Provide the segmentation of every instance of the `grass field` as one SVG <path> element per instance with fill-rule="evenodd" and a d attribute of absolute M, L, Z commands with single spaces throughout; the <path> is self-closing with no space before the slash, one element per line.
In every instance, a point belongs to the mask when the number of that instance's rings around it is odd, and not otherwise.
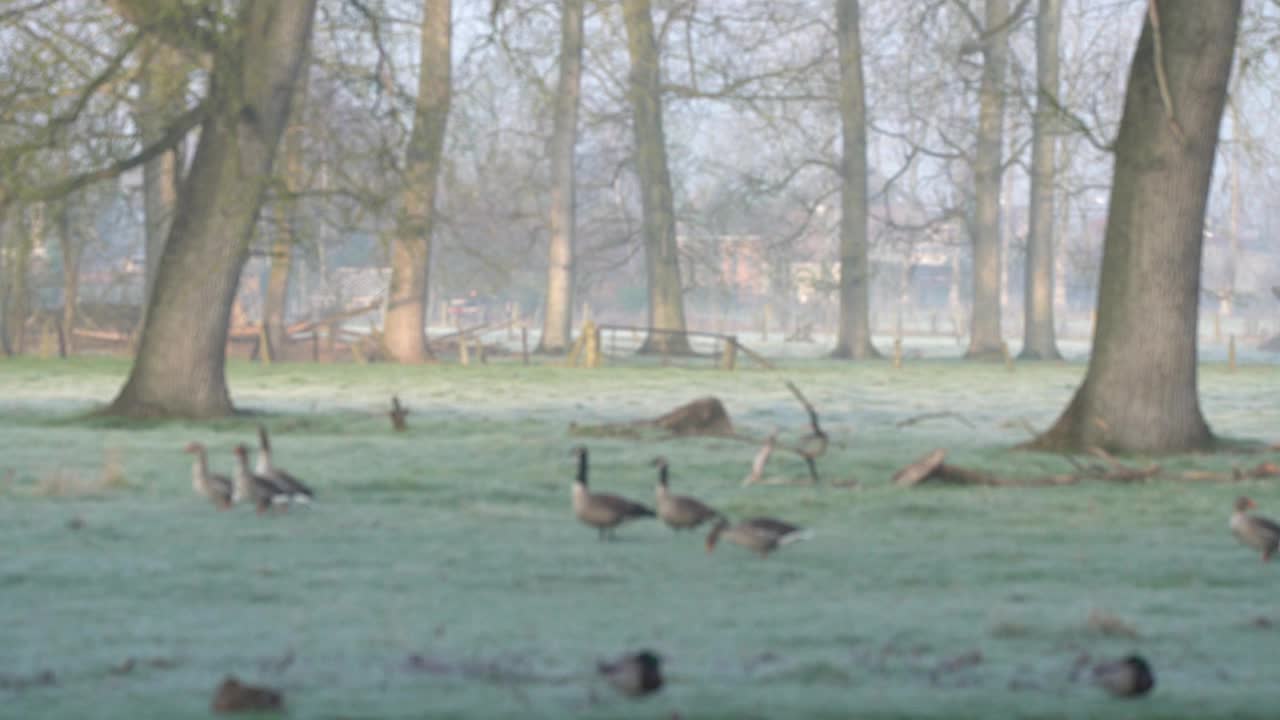
<path fill-rule="evenodd" d="M 929 360 L 904 369 L 797 360 L 782 373 L 620 368 L 590 371 L 545 367 L 233 366 L 230 377 L 238 404 L 262 415 L 218 423 L 129 426 L 83 417 L 115 392 L 128 367 L 119 361 L 0 361 L 0 716 L 18 718 L 205 718 L 212 689 L 227 672 L 284 689 L 292 718 L 508 717 L 745 718 L 1033 717 L 1274 718 L 1280 705 L 1280 570 L 1236 543 L 1225 526 L 1233 497 L 1250 493 L 1271 516 L 1280 515 L 1280 490 L 1274 483 L 1091 485 L 1046 489 L 897 489 L 889 481 L 894 470 L 933 447 L 951 447 L 956 462 L 1013 474 L 1067 471 L 1065 460 L 1008 450 L 1025 436 L 1020 420 L 1042 428 L 1061 410 L 1084 370 L 1079 364 L 1005 369 Z M 617 543 L 601 543 L 570 515 L 570 424 L 650 417 L 702 394 L 719 395 L 740 431 L 761 436 L 777 425 L 794 438 L 805 420 L 782 380 L 794 379 L 815 402 L 836 444 L 821 464 L 826 476 L 858 487 L 739 486 L 755 448 L 727 440 L 634 441 L 592 438 L 593 485 L 651 502 L 653 455 L 671 458 L 674 489 L 698 495 L 735 517 L 769 513 L 813 529 L 817 536 L 763 561 L 730 544 L 706 556 L 699 535 L 675 534 L 652 522 L 625 526 Z M 244 508 L 217 513 L 191 491 L 187 440 L 209 444 L 215 469 L 228 472 L 234 443 L 251 441 L 259 420 L 273 429 L 277 462 L 317 487 L 313 508 L 263 518 Z M 1260 365 L 1201 371 L 1202 406 L 1217 433 L 1272 441 L 1280 436 L 1280 372 Z M 592 678 L 595 659 L 645 645 L 663 653 L 669 687 L 647 702 L 622 702 Z M 1134 649 L 1153 661 L 1159 684 L 1150 699 L 1113 701 L 1072 674 L 1083 658 L 1109 658 Z M 412 408 L 409 433 L 393 435 L 381 410 L 394 391 Z M 1219 455 L 1162 460 L 1167 467 L 1220 469 L 1260 459 Z M 948 418 L 895 427 L 910 416 L 943 410 L 959 413 L 975 427 Z M 802 477 L 803 464 L 779 455 L 769 474 Z"/>

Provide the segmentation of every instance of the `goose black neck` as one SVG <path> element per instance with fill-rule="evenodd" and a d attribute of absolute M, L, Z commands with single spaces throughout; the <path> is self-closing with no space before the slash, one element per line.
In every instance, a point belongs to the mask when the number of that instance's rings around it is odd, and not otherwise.
<path fill-rule="evenodd" d="M 664 463 L 659 466 L 659 483 L 664 487 L 668 486 L 668 466 Z"/>
<path fill-rule="evenodd" d="M 585 487 L 588 483 L 588 455 L 585 449 L 579 453 L 578 462 L 577 482 Z"/>

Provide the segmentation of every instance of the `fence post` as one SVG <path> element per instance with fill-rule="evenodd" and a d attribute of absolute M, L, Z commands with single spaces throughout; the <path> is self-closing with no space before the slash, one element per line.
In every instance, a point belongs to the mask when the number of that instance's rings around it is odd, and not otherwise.
<path fill-rule="evenodd" d="M 461 333 L 458 340 L 459 358 L 461 365 L 468 366 L 470 362 L 470 360 L 467 335 Z"/>
<path fill-rule="evenodd" d="M 601 364 L 601 331 L 592 321 L 588 320 L 584 325 L 584 334 L 586 339 L 585 346 L 586 359 L 585 364 L 587 368 L 598 368 Z"/>
<path fill-rule="evenodd" d="M 1234 334 L 1229 335 L 1228 354 L 1228 365 L 1229 371 L 1234 373 L 1237 368 L 1236 339 Z"/>
<path fill-rule="evenodd" d="M 723 342 L 722 361 L 722 369 L 729 371 L 735 370 L 738 344 L 736 335 L 730 335 L 725 338 Z"/>
<path fill-rule="evenodd" d="M 903 354 L 902 341 L 901 337 L 895 337 L 893 343 L 893 367 L 900 370 L 903 366 Z"/>
<path fill-rule="evenodd" d="M 522 362 L 526 367 L 530 362 L 528 344 L 528 337 L 527 326 L 522 325 L 520 333 L 521 335 L 521 344 Z"/>

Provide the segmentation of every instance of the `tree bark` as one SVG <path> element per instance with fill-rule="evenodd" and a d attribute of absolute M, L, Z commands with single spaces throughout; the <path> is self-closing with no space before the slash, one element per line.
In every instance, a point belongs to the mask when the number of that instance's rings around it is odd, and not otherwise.
<path fill-rule="evenodd" d="M 263 306 L 263 320 L 269 355 L 274 360 L 286 345 L 285 319 L 287 314 L 293 248 L 299 242 L 297 205 L 297 195 L 302 188 L 304 172 L 303 161 L 304 118 L 309 74 L 309 57 L 302 68 L 296 87 L 289 126 L 285 131 L 283 139 L 283 166 L 280 175 L 281 194 L 276 203 L 277 220 L 270 250 L 270 268 Z"/>
<path fill-rule="evenodd" d="M 79 268 L 84 243 L 76 241 L 66 199 L 58 202 L 55 212 L 55 223 L 57 227 L 62 261 L 63 289 L 63 308 L 61 322 L 64 349 L 67 356 L 75 354 L 75 341 L 74 330 L 78 301 L 79 279 Z"/>
<path fill-rule="evenodd" d="M 156 274 L 177 199 L 182 164 L 179 150 L 175 148 L 164 152 L 143 165 L 144 234 L 145 238 L 144 255 L 145 272 L 142 315 L 143 321 L 154 287 Z M 144 146 L 156 142 L 166 131 L 166 123 L 184 109 L 187 74 L 186 64 L 179 51 L 156 41 L 152 53 L 143 69 L 140 100 L 136 116 Z"/>
<path fill-rule="evenodd" d="M 26 209 L 20 207 L 11 220 L 6 267 L 7 280 L 4 294 L 3 335 L 5 353 L 11 355 L 22 355 L 25 350 L 25 326 L 30 308 L 29 273 L 31 252 L 38 228 L 39 217 L 29 231 L 25 222 Z"/>
<path fill-rule="evenodd" d="M 982 45 L 984 57 L 979 96 L 979 128 L 974 166 L 975 212 L 973 224 L 973 295 L 970 342 L 966 357 L 977 359 L 999 359 L 1003 357 L 1002 347 L 1000 290 L 1001 286 L 1000 218 L 1001 162 L 1006 71 L 1008 48 L 1008 0 L 985 0 L 985 32 Z"/>
<path fill-rule="evenodd" d="M 691 352 L 687 336 L 683 300 L 683 289 L 675 230 L 674 204 L 663 129 L 659 58 L 656 44 L 649 0 L 624 0 L 623 8 L 631 69 L 629 87 L 635 137 L 635 161 L 640 184 L 643 216 L 642 220 L 649 294 L 648 324 L 651 329 L 675 332 L 650 332 L 638 352 L 684 354 Z"/>
<path fill-rule="evenodd" d="M 1030 201 L 1030 225 L 1028 238 L 1024 304 L 1025 327 L 1023 348 L 1018 358 L 1024 360 L 1060 360 L 1061 356 L 1056 346 L 1054 319 L 1054 230 L 1055 148 L 1057 139 L 1055 103 L 1059 94 L 1059 34 L 1062 0 L 1041 0 L 1036 18 L 1037 96 L 1033 124 Z"/>
<path fill-rule="evenodd" d="M 1241 8 L 1241 0 L 1166 0 L 1151 5 L 1133 58 L 1119 132 L 1099 288 L 1097 323 L 1086 379 L 1054 426 L 1032 443 L 1032 447 L 1055 451 L 1100 448 L 1113 452 L 1171 453 L 1211 448 L 1214 438 L 1200 410 L 1197 388 L 1197 333 L 1203 228 L 1219 130 Z"/>
<path fill-rule="evenodd" d="M 445 134 L 451 99 L 451 0 L 425 0 L 421 27 L 419 84 L 413 126 L 406 151 L 404 170 L 404 186 L 399 213 L 391 244 L 391 272 L 388 307 L 385 317 L 385 349 L 393 360 L 403 363 L 424 362 L 428 356 L 425 333 L 431 241 L 438 170 L 442 159 Z"/>
<path fill-rule="evenodd" d="M 574 290 L 575 190 L 575 171 L 574 164 L 581 82 L 583 44 L 584 0 L 563 0 L 561 13 L 561 44 L 559 64 L 560 75 L 556 94 L 551 147 L 551 198 L 549 216 L 549 266 L 543 328 L 537 352 L 558 354 L 566 351 L 571 343 L 572 309 Z"/>
<path fill-rule="evenodd" d="M 869 288 L 870 276 L 867 224 L 868 203 L 867 195 L 866 122 L 865 88 L 860 35 L 858 0 L 836 0 L 838 47 L 840 67 L 840 109 L 843 139 L 841 165 L 842 182 L 840 311 L 837 345 L 831 356 L 859 360 L 880 357 L 871 341 Z"/>
<path fill-rule="evenodd" d="M 279 0 L 271 3 L 245 3 L 241 8 L 231 40 L 215 54 L 209 79 L 210 97 L 217 100 L 202 125 L 200 139 L 189 173 L 180 188 L 176 209 L 160 262 L 136 360 L 123 388 L 106 413 L 125 416 L 208 418 L 234 412 L 224 373 L 228 322 L 255 221 L 271 175 L 276 147 L 288 119 L 293 87 L 305 57 L 317 0 Z"/>

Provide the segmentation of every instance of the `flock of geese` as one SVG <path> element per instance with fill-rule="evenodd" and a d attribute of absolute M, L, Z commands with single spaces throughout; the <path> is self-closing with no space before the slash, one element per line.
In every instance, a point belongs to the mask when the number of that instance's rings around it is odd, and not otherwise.
<path fill-rule="evenodd" d="M 656 517 L 676 531 L 694 530 L 709 522 L 713 524 L 704 544 L 709 554 L 721 539 L 739 544 L 763 558 L 779 548 L 812 537 L 812 532 L 773 517 L 755 517 L 732 524 L 724 515 L 699 499 L 670 492 L 669 462 L 661 456 L 652 461 L 658 472 L 655 509 L 612 493 L 592 492 L 589 487 L 589 453 L 584 445 L 572 449 L 578 465 L 572 489 L 572 508 L 577 520 L 597 530 L 600 540 L 614 539 L 617 527 L 631 520 Z M 247 446 L 237 444 L 234 478 L 209 472 L 206 446 L 192 441 L 185 451 L 194 454 L 193 488 L 221 510 L 242 502 L 252 503 L 259 513 L 312 501 L 315 493 L 299 479 L 273 464 L 268 430 L 259 426 L 259 451 L 256 466 L 250 470 Z M 597 665 L 597 671 L 617 692 L 628 697 L 642 697 L 658 691 L 663 685 L 660 656 L 650 650 L 641 650 Z M 1156 681 L 1148 661 L 1134 654 L 1120 660 L 1099 664 L 1093 668 L 1093 681 L 1115 697 L 1139 697 L 1151 691 Z M 1251 512 L 1257 504 L 1248 497 L 1237 498 L 1228 525 L 1234 536 L 1243 544 L 1260 552 L 1263 561 L 1270 561 L 1280 547 L 1280 524 Z M 230 677 L 219 690 L 213 709 L 279 708 L 280 697 L 268 690 L 241 685 Z"/>

